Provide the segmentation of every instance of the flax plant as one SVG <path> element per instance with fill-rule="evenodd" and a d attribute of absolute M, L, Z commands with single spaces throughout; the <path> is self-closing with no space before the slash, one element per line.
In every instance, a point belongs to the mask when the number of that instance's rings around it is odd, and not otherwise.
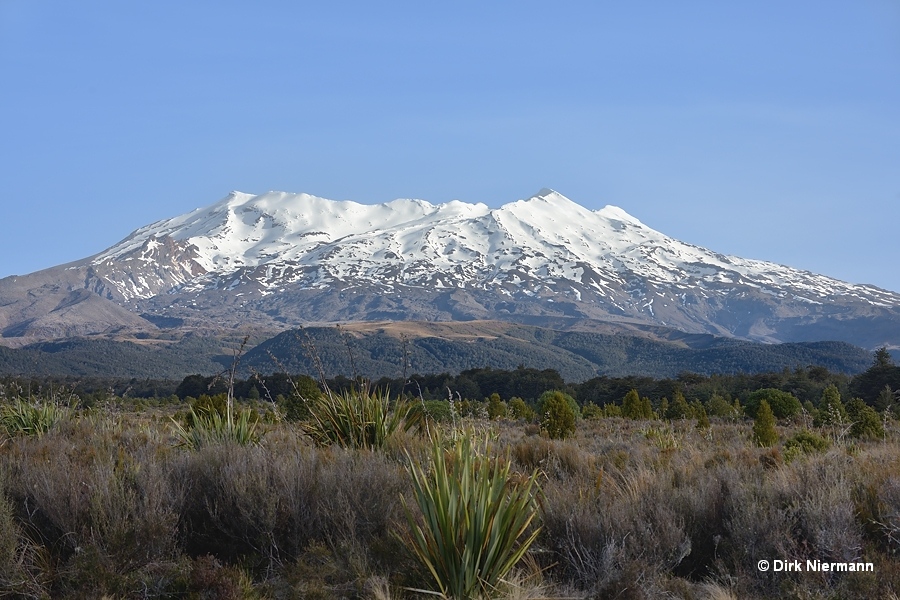
<path fill-rule="evenodd" d="M 9 436 L 22 435 L 40 436 L 52 429 L 55 425 L 69 414 L 69 410 L 54 403 L 45 402 L 34 404 L 18 399 L 11 404 L 0 408 L 0 423 Z"/>
<path fill-rule="evenodd" d="M 232 442 L 241 445 L 257 444 L 259 440 L 257 429 L 258 420 L 251 409 L 245 409 L 234 415 L 233 403 L 228 402 L 224 414 L 214 410 L 204 410 L 196 411 L 191 407 L 191 425 L 187 427 L 172 417 L 174 435 L 179 439 L 179 445 L 195 450 L 212 444 Z"/>
<path fill-rule="evenodd" d="M 302 425 L 303 430 L 320 446 L 337 445 L 348 448 L 373 449 L 383 448 L 387 442 L 399 429 L 408 430 L 417 424 L 423 417 L 419 406 L 399 399 L 392 408 L 387 391 L 374 391 L 362 390 L 336 393 L 329 392 L 314 400 L 309 400 L 310 419 Z"/>
<path fill-rule="evenodd" d="M 490 445 L 487 438 L 475 444 L 469 436 L 458 436 L 448 451 L 437 437 L 433 438 L 431 470 L 427 471 L 417 465 L 408 456 L 415 500 L 422 514 L 422 522 L 418 521 L 403 500 L 412 535 L 407 542 L 413 554 L 432 576 L 441 596 L 446 598 L 465 599 L 497 595 L 505 577 L 525 554 L 538 535 L 539 527 L 531 527 L 538 514 L 536 496 L 539 491 L 537 470 L 529 477 L 517 481 L 510 473 L 510 459 L 492 458 L 487 455 Z"/>

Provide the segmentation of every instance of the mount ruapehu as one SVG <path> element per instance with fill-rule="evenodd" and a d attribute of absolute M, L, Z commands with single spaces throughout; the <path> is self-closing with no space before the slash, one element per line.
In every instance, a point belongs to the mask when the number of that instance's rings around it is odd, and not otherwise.
<path fill-rule="evenodd" d="M 140 337 L 244 328 L 273 333 L 302 325 L 360 321 L 458 321 L 499 320 L 566 330 L 586 324 L 636 332 L 675 331 L 765 342 L 844 341 L 866 348 L 900 347 L 900 294 L 875 287 L 855 284 L 773 263 L 728 256 L 667 237 L 613 205 L 593 212 L 549 189 L 496 209 L 458 201 L 436 205 L 420 200 L 397 200 L 375 206 L 274 191 L 257 196 L 235 192 L 208 207 L 139 228 L 116 245 L 88 258 L 29 274 L 0 279 L 0 345 L 19 346 L 42 340 L 94 335 Z"/>

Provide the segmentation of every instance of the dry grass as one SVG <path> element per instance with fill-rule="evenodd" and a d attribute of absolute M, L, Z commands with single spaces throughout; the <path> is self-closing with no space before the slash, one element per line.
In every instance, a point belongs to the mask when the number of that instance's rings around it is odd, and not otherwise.
<path fill-rule="evenodd" d="M 427 588 L 428 580 L 400 541 L 410 533 L 399 497 L 413 497 L 405 460 L 426 461 L 428 441 L 413 432 L 400 432 L 380 451 L 316 447 L 288 423 L 269 424 L 259 446 L 218 443 L 193 451 L 176 447 L 166 415 L 126 414 L 73 415 L 40 437 L 15 436 L 0 446 L 0 597 L 45 598 L 239 598 L 413 598 L 409 588 Z M 498 454 L 509 452 L 516 478 L 540 469 L 543 493 L 540 503 L 544 529 L 518 570 L 506 578 L 505 596 L 512 599 L 578 597 L 731 599 L 796 597 L 808 598 L 897 597 L 900 582 L 900 436 L 893 425 L 884 440 L 837 442 L 826 451 L 783 460 L 783 448 L 761 449 L 750 443 L 751 422 L 716 422 L 708 432 L 698 431 L 692 421 L 670 423 L 604 419 L 580 422 L 575 437 L 559 442 L 526 433 L 523 425 L 483 422 L 482 430 L 492 429 Z M 876 573 L 761 573 L 755 565 L 764 558 L 871 561 Z M 780 426 L 781 440 L 791 438 L 797 428 Z"/>

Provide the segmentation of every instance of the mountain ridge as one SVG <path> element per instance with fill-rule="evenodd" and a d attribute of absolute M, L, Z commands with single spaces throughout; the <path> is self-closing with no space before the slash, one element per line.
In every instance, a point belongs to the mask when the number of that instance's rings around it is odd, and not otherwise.
<path fill-rule="evenodd" d="M 210 206 L 141 227 L 112 247 L 79 261 L 27 275 L 0 279 L 0 341 L 128 332 L 158 332 L 160 323 L 180 323 L 186 329 L 256 327 L 273 332 L 304 324 L 378 320 L 454 320 L 499 319 L 538 325 L 561 317 L 654 326 L 771 343 L 836 339 L 868 348 L 900 346 L 900 294 L 872 286 L 855 284 L 774 263 L 725 255 L 665 236 L 614 205 L 591 211 L 547 187 L 534 196 L 494 208 L 455 200 L 437 205 L 421 200 L 399 200 L 373 205 L 279 192 L 256 195 L 234 192 Z M 78 300 L 59 313 L 67 298 Z"/>

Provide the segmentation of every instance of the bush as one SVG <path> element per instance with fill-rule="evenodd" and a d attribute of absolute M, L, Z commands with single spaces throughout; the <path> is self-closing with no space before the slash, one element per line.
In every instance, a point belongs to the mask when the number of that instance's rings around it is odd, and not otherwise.
<path fill-rule="evenodd" d="M 557 391 L 542 395 L 541 410 L 541 425 L 551 439 L 561 439 L 574 434 L 576 427 L 576 416 L 565 396 L 562 392 Z"/>
<path fill-rule="evenodd" d="M 822 436 L 807 429 L 804 429 L 796 433 L 784 443 L 784 458 L 788 463 L 802 455 L 806 455 L 824 452 L 828 448 L 830 444 L 828 440 Z"/>
<path fill-rule="evenodd" d="M 693 410 L 687 402 L 684 396 L 681 392 L 676 390 L 673 396 L 673 400 L 668 406 L 664 414 L 665 419 L 675 420 L 691 418 L 693 415 Z"/>
<path fill-rule="evenodd" d="M 709 416 L 720 417 L 733 417 L 738 416 L 735 407 L 719 394 L 713 394 L 705 404 L 705 408 Z"/>
<path fill-rule="evenodd" d="M 549 390 L 543 393 L 542 393 L 537 402 L 538 410 L 538 414 L 543 415 L 545 412 L 544 405 L 547 400 L 552 397 L 562 397 L 571 409 L 577 421 L 582 416 L 580 408 L 576 400 L 570 395 L 559 390 Z"/>
<path fill-rule="evenodd" d="M 535 412 L 521 397 L 512 397 L 508 404 L 508 412 L 511 417 L 515 419 L 533 420 L 536 416 Z"/>
<path fill-rule="evenodd" d="M 422 412 L 418 405 L 399 399 L 392 408 L 388 392 L 363 390 L 361 391 L 347 391 L 336 394 L 330 392 L 321 396 L 318 400 L 310 404 L 310 421 L 301 426 L 317 445 L 326 446 L 334 444 L 349 448 L 375 449 L 382 448 L 398 430 L 408 430 L 421 420 Z"/>
<path fill-rule="evenodd" d="M 224 414 L 215 409 L 196 411 L 192 406 L 187 419 L 188 425 L 182 425 L 176 418 L 171 418 L 173 425 L 173 431 L 181 445 L 195 450 L 208 445 L 220 443 L 235 443 L 241 445 L 255 444 L 259 442 L 257 428 L 259 417 L 252 409 L 243 409 L 235 416 L 232 402 L 228 403 L 225 408 Z"/>
<path fill-rule="evenodd" d="M 837 387 L 832 384 L 826 387 L 823 391 L 817 412 L 815 414 L 814 425 L 822 427 L 840 427 L 848 423 L 848 416 Z"/>
<path fill-rule="evenodd" d="M 424 402 L 424 408 L 425 416 L 433 421 L 449 423 L 453 420 L 453 412 L 451 407 L 451 403 L 446 400 L 429 400 Z"/>
<path fill-rule="evenodd" d="M 756 416 L 753 428 L 753 438 L 754 442 L 761 446 L 766 447 L 772 446 L 776 444 L 778 440 L 778 435 L 775 429 L 775 418 L 767 400 L 762 399 L 756 411 Z"/>
<path fill-rule="evenodd" d="M 29 435 L 40 436 L 48 432 L 60 421 L 69 415 L 69 411 L 55 403 L 44 402 L 33 404 L 17 399 L 12 404 L 0 407 L 0 421 L 8 436 L 23 435 Z"/>
<path fill-rule="evenodd" d="M 294 391 L 286 396 L 280 394 L 277 398 L 277 403 L 287 421 L 294 422 L 308 419 L 310 415 L 309 406 L 321 399 L 322 393 L 316 381 L 310 377 L 305 375 L 301 375 L 290 380 Z"/>
<path fill-rule="evenodd" d="M 583 418 L 588 420 L 595 419 L 599 419 L 604 417 L 604 409 L 598 406 L 592 402 L 588 402 L 587 404 L 582 407 L 582 414 Z"/>
<path fill-rule="evenodd" d="M 468 435 L 460 435 L 447 453 L 438 437 L 433 440 L 430 473 L 419 467 L 409 457 L 409 468 L 413 481 L 414 497 L 423 517 L 421 524 L 407 509 L 407 517 L 411 530 L 410 549 L 431 575 L 441 594 L 449 598 L 466 599 L 496 594 L 505 576 L 524 555 L 539 533 L 539 529 L 530 527 L 538 514 L 534 493 L 538 492 L 537 471 L 518 484 L 510 483 L 510 460 L 488 457 L 490 447 L 487 440 L 475 446 Z"/>
<path fill-rule="evenodd" d="M 488 418 L 494 420 L 507 417 L 507 405 L 501 399 L 501 398 L 497 392 L 491 394 L 486 403 L 487 405 Z"/>
<path fill-rule="evenodd" d="M 774 416 L 778 419 L 786 419 L 800 414 L 802 410 L 802 406 L 797 398 L 788 392 L 772 388 L 765 388 L 754 391 L 748 398 L 746 406 L 746 410 L 748 415 L 755 417 L 762 401 L 766 401 L 770 408 Z"/>
<path fill-rule="evenodd" d="M 876 411 L 859 398 L 855 398 L 847 404 L 847 411 L 848 417 L 852 423 L 850 430 L 850 435 L 859 438 L 869 438 L 876 439 L 883 438 L 885 434 L 881 419 Z"/>

